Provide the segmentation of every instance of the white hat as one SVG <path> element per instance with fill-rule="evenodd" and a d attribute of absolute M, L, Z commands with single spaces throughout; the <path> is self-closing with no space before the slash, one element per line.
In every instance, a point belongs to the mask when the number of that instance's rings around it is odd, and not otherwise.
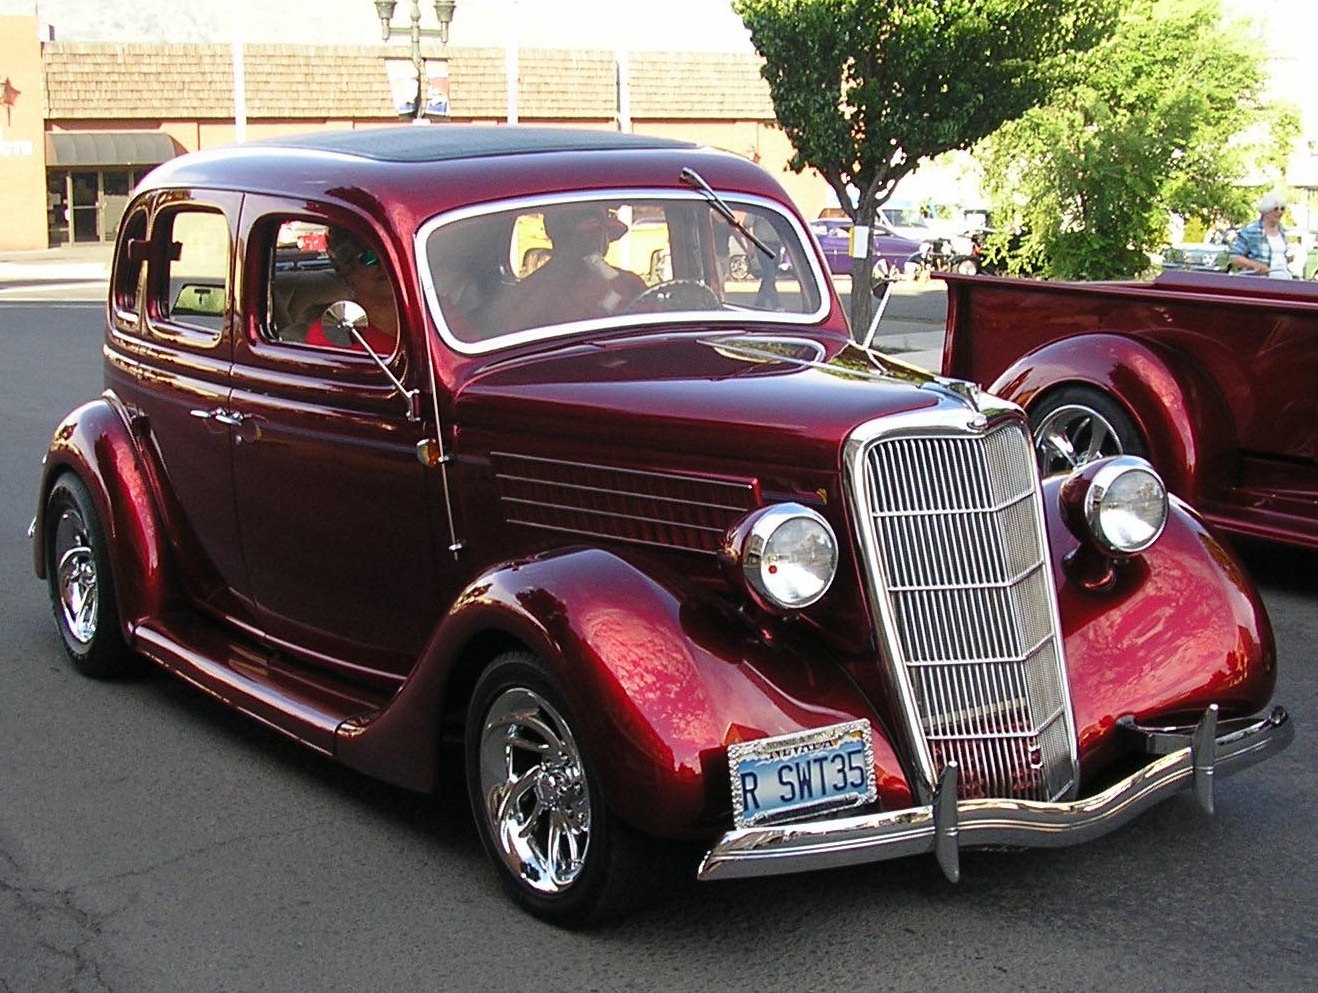
<path fill-rule="evenodd" d="M 1259 201 L 1257 206 L 1260 213 L 1265 213 L 1277 208 L 1284 208 L 1286 205 L 1286 198 L 1279 193 L 1275 192 L 1271 192 L 1264 195 Z"/>

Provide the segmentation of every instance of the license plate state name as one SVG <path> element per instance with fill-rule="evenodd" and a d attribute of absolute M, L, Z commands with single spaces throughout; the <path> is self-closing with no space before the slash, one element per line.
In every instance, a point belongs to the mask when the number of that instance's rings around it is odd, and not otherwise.
<path fill-rule="evenodd" d="M 740 827 L 799 819 L 808 814 L 859 806 L 873 801 L 877 795 L 874 772 L 872 734 L 869 722 L 863 720 L 782 736 L 729 745 L 728 752 L 735 826 Z"/>

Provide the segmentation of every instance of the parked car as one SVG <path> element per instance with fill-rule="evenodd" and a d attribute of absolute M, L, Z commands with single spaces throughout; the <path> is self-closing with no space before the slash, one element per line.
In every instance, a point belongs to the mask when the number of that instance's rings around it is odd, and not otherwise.
<path fill-rule="evenodd" d="M 922 244 L 902 237 L 881 226 L 876 226 L 871 233 L 875 258 L 873 279 L 895 279 L 910 271 L 921 255 Z M 809 225 L 820 245 L 829 271 L 836 275 L 852 275 L 855 261 L 852 255 L 852 227 L 850 219 L 843 221 L 832 219 L 817 219 Z"/>
<path fill-rule="evenodd" d="M 970 379 L 1024 407 L 1031 418 L 1041 470 L 1067 472 L 1092 459 L 1129 453 L 1149 458 L 1173 491 L 1197 507 L 1221 531 L 1318 549 L 1318 284 L 1212 273 L 1164 272 L 1154 282 L 1072 283 L 1053 281 L 948 278 L 948 323 L 943 366 L 948 375 Z"/>
<path fill-rule="evenodd" d="M 702 842 L 701 880 L 787 873 L 931 852 L 954 880 L 962 847 L 1072 845 L 1116 828 L 1153 803 L 1189 787 L 1209 809 L 1216 781 L 1283 748 L 1294 734 L 1283 710 L 1269 707 L 1277 664 L 1266 613 L 1243 568 L 1144 461 L 1124 456 L 1041 481 L 1019 407 L 856 346 L 810 230 L 778 182 L 746 159 L 680 142 L 611 132 L 453 126 L 292 136 L 179 157 L 152 171 L 129 204 L 114 253 L 104 342 L 105 388 L 57 425 L 41 473 L 32 535 L 35 572 L 47 581 L 60 640 L 79 671 L 108 678 L 140 655 L 327 757 L 405 788 L 434 791 L 446 771 L 464 778 L 478 834 L 508 894 L 527 911 L 566 926 L 607 918 L 650 890 L 655 838 Z M 605 256 L 643 218 L 648 252 L 662 237 L 672 277 L 651 285 Z M 733 235 L 791 266 L 760 287 L 724 277 L 721 253 Z M 323 226 L 325 259 L 310 265 L 285 234 Z M 522 275 L 522 236 L 540 223 L 550 258 Z"/>
<path fill-rule="evenodd" d="M 1166 270 L 1179 270 L 1224 272 L 1228 270 L 1229 257 L 1228 244 L 1220 242 L 1196 242 L 1169 246 L 1162 251 L 1161 258 L 1161 267 Z"/>

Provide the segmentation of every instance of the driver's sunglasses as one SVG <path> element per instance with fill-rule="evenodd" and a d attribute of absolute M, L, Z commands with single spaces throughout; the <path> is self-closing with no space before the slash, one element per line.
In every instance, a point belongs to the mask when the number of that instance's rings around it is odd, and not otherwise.
<path fill-rule="evenodd" d="M 367 248 L 354 258 L 354 262 L 366 267 L 373 267 L 379 265 L 380 260 L 374 249 Z"/>

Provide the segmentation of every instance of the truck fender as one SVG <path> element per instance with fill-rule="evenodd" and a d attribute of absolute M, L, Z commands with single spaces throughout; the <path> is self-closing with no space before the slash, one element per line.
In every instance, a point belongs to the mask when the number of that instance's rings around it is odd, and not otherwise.
<path fill-rule="evenodd" d="M 1150 460 L 1164 477 L 1170 490 L 1195 503 L 1208 478 L 1221 477 L 1223 461 L 1231 459 L 1235 446 L 1235 429 L 1219 390 L 1202 371 L 1160 342 L 1113 333 L 1082 334 L 1046 344 L 1016 360 L 989 388 L 989 392 L 1022 405 L 1027 411 L 1048 393 L 1066 385 L 1086 385 L 1105 393 L 1129 413 L 1147 446 Z"/>
<path fill-rule="evenodd" d="M 898 759 L 868 703 L 835 661 L 746 636 L 746 626 L 703 600 L 687 600 L 614 553 L 579 547 L 503 565 L 482 575 L 464 590 L 438 628 L 416 670 L 392 701 L 369 721 L 344 723 L 336 736 L 336 755 L 354 768 L 412 788 L 433 789 L 438 782 L 441 723 L 451 736 L 463 725 L 469 691 L 486 663 L 504 651 L 525 647 L 543 659 L 564 692 L 611 809 L 625 821 L 649 833 L 669 837 L 706 837 L 725 829 L 731 805 L 725 751 L 727 744 L 863 718 L 872 722 L 880 799 L 886 807 L 909 805 L 912 796 Z M 407 754 L 405 769 L 391 756 Z"/>
<path fill-rule="evenodd" d="M 38 578 L 46 579 L 46 500 L 55 481 L 62 473 L 73 472 L 86 485 L 105 529 L 114 588 L 126 639 L 130 644 L 134 629 L 142 619 L 162 613 L 174 585 L 170 579 L 165 535 L 153 507 L 153 486 L 132 435 L 126 410 L 110 391 L 70 412 L 56 427 L 43 463 L 33 541 L 33 563 Z"/>

